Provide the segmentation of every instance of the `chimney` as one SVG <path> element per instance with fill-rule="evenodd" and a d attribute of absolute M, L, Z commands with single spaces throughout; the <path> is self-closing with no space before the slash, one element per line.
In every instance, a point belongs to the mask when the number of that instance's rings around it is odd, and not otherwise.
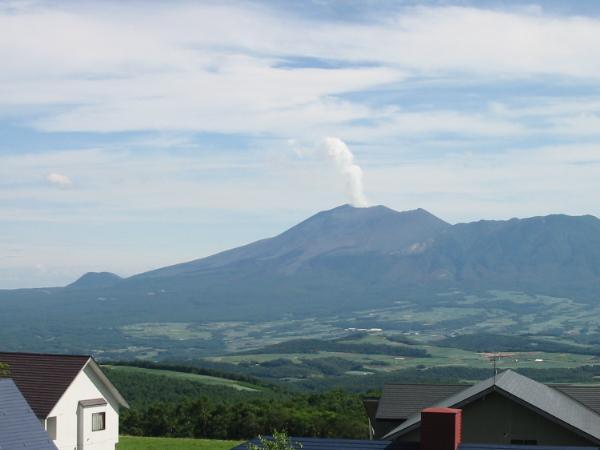
<path fill-rule="evenodd" d="M 462 412 L 460 409 L 443 408 L 428 408 L 421 411 L 420 444 L 420 450 L 457 450 L 461 442 Z"/>

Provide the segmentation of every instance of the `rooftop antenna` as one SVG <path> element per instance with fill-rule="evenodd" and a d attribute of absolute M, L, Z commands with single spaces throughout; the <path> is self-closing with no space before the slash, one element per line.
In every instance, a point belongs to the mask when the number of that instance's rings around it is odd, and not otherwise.
<path fill-rule="evenodd" d="M 497 367 L 497 363 L 502 356 L 504 356 L 499 353 L 493 353 L 486 355 L 486 357 L 492 364 L 493 368 L 493 378 L 494 386 L 496 383 L 496 378 L 498 371 Z"/>

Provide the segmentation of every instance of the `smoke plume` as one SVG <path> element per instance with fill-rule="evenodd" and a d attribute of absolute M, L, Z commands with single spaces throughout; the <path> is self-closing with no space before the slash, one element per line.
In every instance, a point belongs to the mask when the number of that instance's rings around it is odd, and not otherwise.
<path fill-rule="evenodd" d="M 363 172 L 361 168 L 354 163 L 354 156 L 345 143 L 341 139 L 334 137 L 328 137 L 323 140 L 323 147 L 328 157 L 334 164 L 339 173 L 346 178 L 346 192 L 349 198 L 350 204 L 357 207 L 367 207 L 368 203 L 364 193 L 363 184 Z"/>

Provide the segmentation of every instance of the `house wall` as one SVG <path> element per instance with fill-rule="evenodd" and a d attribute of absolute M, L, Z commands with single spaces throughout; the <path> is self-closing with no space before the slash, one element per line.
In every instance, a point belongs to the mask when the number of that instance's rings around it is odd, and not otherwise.
<path fill-rule="evenodd" d="M 114 450 L 119 436 L 119 423 L 118 404 L 112 396 L 87 365 L 78 375 L 47 417 L 56 417 L 56 428 L 57 438 L 54 442 L 59 450 Z M 106 430 L 92 432 L 92 415 L 96 412 L 106 412 Z M 78 403 L 83 400 L 88 400 L 102 398 L 107 401 L 107 405 L 82 408 Z"/>
<path fill-rule="evenodd" d="M 469 443 L 492 444 L 510 444 L 512 439 L 529 440 L 536 440 L 539 445 L 572 446 L 589 446 L 595 444 L 584 438 L 529 409 L 517 403 L 498 393 L 492 393 L 464 407 L 462 415 L 462 442 Z M 420 441 L 419 430 L 415 430 L 401 438 L 402 441 Z"/>

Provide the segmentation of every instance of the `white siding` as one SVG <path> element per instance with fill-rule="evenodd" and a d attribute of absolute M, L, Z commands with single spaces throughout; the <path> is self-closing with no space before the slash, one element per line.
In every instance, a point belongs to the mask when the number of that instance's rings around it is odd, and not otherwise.
<path fill-rule="evenodd" d="M 78 375 L 48 416 L 55 416 L 57 438 L 54 442 L 59 450 L 114 450 L 119 436 L 119 425 L 118 404 L 105 387 L 87 365 Z M 106 412 L 106 430 L 92 432 L 92 413 Z M 79 406 L 79 401 L 97 399 L 104 398 L 108 404 L 101 406 L 84 407 Z"/>

